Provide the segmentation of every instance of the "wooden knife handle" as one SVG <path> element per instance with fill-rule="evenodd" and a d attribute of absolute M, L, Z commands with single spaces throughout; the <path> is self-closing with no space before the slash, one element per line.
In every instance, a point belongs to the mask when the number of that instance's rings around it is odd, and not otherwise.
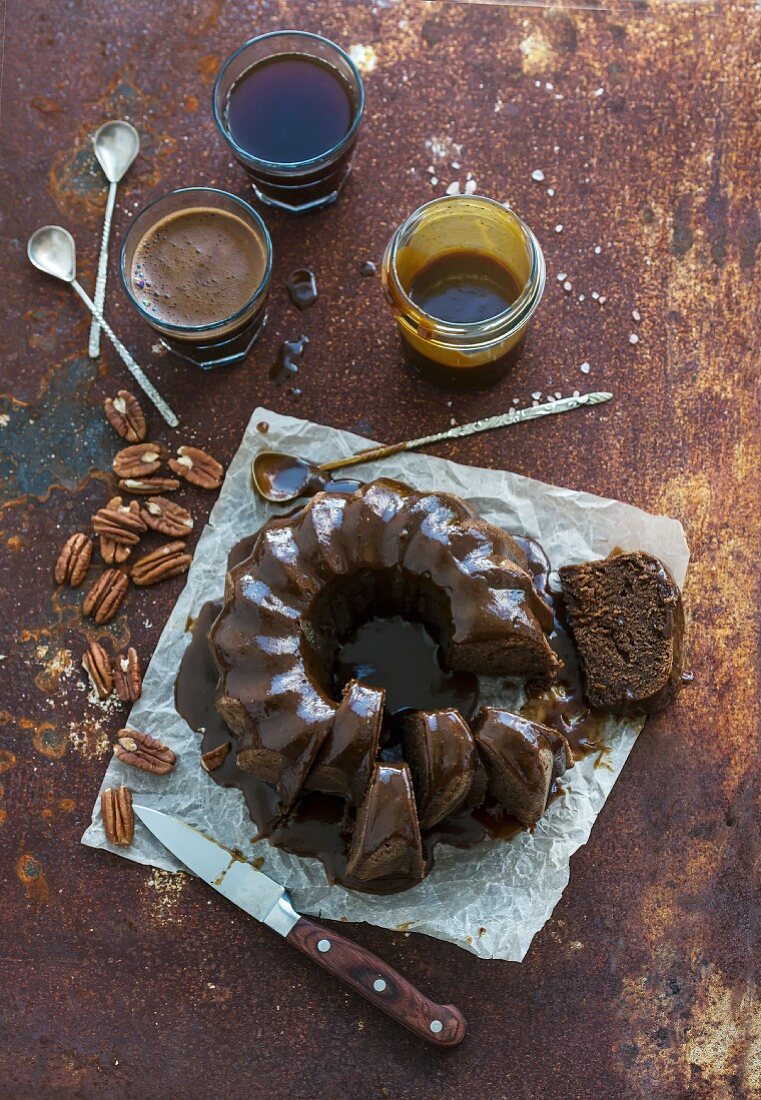
<path fill-rule="evenodd" d="M 302 916 L 285 938 L 311 959 L 343 981 L 367 1000 L 406 1027 L 418 1036 L 441 1048 L 456 1047 L 465 1037 L 467 1025 L 460 1011 L 454 1005 L 438 1005 L 427 998 L 389 965 L 362 947 Z"/>

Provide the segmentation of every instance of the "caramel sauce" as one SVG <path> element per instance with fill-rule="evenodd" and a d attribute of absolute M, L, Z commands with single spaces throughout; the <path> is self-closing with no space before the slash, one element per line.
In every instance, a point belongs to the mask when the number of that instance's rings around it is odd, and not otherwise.
<path fill-rule="evenodd" d="M 221 600 L 206 603 L 192 624 L 192 637 L 181 663 L 174 691 L 177 711 L 202 738 L 200 753 L 205 753 L 225 742 L 233 749 L 210 777 L 222 787 L 240 789 L 258 833 L 251 840 L 265 837 L 276 847 L 302 857 L 317 858 L 322 863 L 329 881 L 367 892 L 392 894 L 410 885 L 392 878 L 366 883 L 351 879 L 346 870 L 353 819 L 345 800 L 315 792 L 302 793 L 286 818 L 280 819 L 277 812 L 278 797 L 273 787 L 238 769 L 235 738 L 213 705 L 219 673 L 208 641 L 209 630 L 221 608 Z M 335 673 L 337 695 L 342 684 L 355 675 L 369 684 L 385 687 L 388 693 L 380 757 L 388 761 L 402 760 L 398 715 L 410 709 L 458 708 L 467 721 L 477 708 L 477 678 L 449 672 L 441 666 L 437 644 L 420 624 L 396 618 L 371 620 L 356 630 L 339 650 Z M 551 689 L 530 697 L 520 713 L 560 730 L 568 739 L 576 759 L 594 751 L 602 761 L 606 747 L 598 739 L 605 715 L 595 713 L 584 703 L 578 661 L 563 622 L 562 601 L 548 587 L 549 563 L 540 545 L 525 537 L 513 536 L 526 553 L 536 588 L 552 605 L 556 622 L 549 641 L 565 663 L 557 682 Z M 460 811 L 421 834 L 427 873 L 430 869 L 436 844 L 443 843 L 467 850 L 488 836 L 509 841 L 524 828 L 489 795 L 479 808 Z M 228 569 L 244 561 L 252 552 L 258 532 L 240 541 L 229 554 Z M 555 782 L 549 801 L 563 795 L 562 787 Z"/>
<path fill-rule="evenodd" d="M 302 268 L 291 272 L 286 281 L 286 286 L 291 302 L 300 310 L 305 310 L 315 303 L 318 297 L 316 278 L 313 272 L 307 268 Z"/>
<path fill-rule="evenodd" d="M 292 381 L 298 373 L 304 353 L 309 341 L 307 336 L 303 335 L 291 340 L 284 340 L 281 344 L 275 361 L 272 365 L 269 372 L 270 380 L 279 386 L 288 381 Z"/>

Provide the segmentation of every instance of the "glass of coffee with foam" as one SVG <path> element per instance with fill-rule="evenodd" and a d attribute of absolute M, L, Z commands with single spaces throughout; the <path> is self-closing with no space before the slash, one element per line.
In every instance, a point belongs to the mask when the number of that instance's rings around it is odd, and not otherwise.
<path fill-rule="evenodd" d="M 272 245 L 266 226 L 253 207 L 235 196 L 214 188 L 192 187 L 173 191 L 150 204 L 134 220 L 123 242 L 120 264 L 121 276 L 127 295 L 141 316 L 159 333 L 163 344 L 172 352 L 204 369 L 242 361 L 257 339 L 266 320 L 266 310 L 272 267 Z"/>
<path fill-rule="evenodd" d="M 240 47 L 222 66 L 213 88 L 213 111 L 218 128 L 237 159 L 251 177 L 255 194 L 263 203 L 297 212 L 317 209 L 336 200 L 349 175 L 364 106 L 364 87 L 356 66 L 346 52 L 326 38 L 308 32 L 286 31 L 263 34 Z"/>

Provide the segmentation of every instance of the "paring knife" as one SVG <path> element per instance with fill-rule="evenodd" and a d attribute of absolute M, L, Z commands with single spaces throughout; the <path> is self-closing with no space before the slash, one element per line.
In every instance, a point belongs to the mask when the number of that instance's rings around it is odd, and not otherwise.
<path fill-rule="evenodd" d="M 454 1005 L 436 1005 L 387 964 L 362 947 L 294 911 L 286 890 L 262 872 L 197 830 L 174 817 L 146 807 L 133 805 L 134 812 L 159 841 L 190 870 L 234 904 L 281 935 L 291 944 L 418 1036 L 441 1048 L 455 1047 L 464 1039 L 467 1027 L 465 1019 Z"/>

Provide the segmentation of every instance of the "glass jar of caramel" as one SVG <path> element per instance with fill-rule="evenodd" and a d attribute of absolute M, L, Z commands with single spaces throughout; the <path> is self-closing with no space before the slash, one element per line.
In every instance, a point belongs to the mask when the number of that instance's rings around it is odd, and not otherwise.
<path fill-rule="evenodd" d="M 383 287 L 394 314 L 409 361 L 434 383 L 451 388 L 482 388 L 500 380 L 520 353 L 527 327 L 542 298 L 546 275 L 543 253 L 532 231 L 514 211 L 495 200 L 482 196 L 456 195 L 434 199 L 416 210 L 395 232 L 386 249 L 383 264 Z"/>

